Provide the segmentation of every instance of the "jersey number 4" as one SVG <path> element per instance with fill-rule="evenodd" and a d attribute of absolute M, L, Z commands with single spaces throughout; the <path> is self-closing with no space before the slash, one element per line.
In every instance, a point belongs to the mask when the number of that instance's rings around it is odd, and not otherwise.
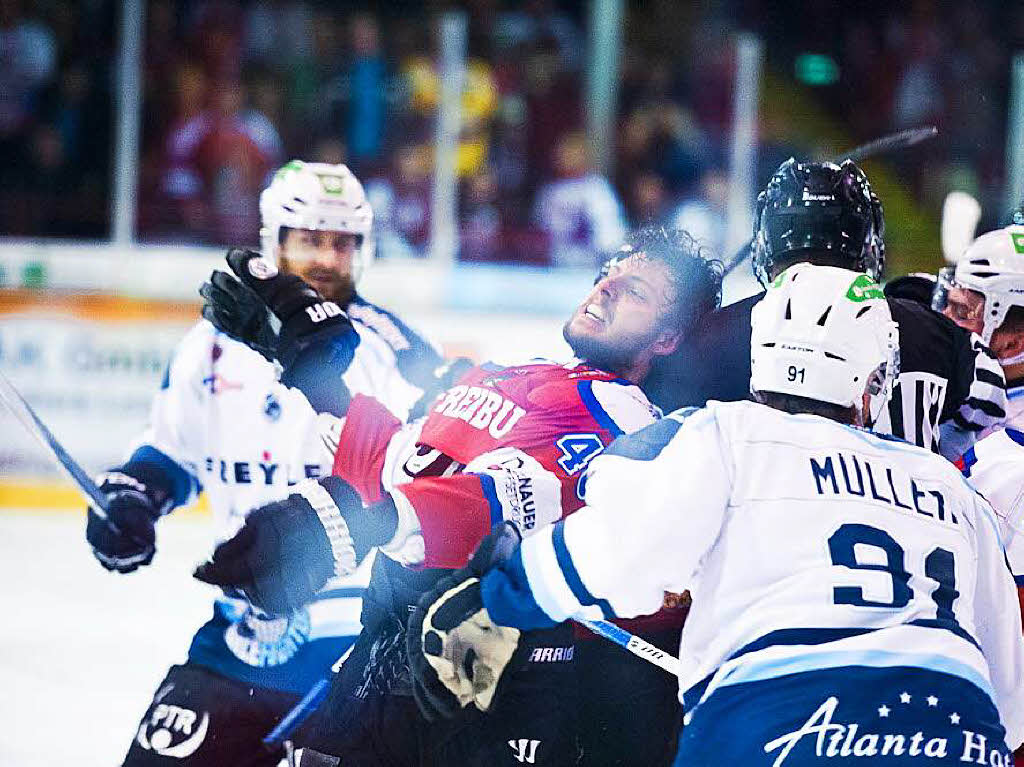
<path fill-rule="evenodd" d="M 900 609 L 907 606 L 914 595 L 909 583 L 910 575 L 905 566 L 905 550 L 886 531 L 866 525 L 849 523 L 838 528 L 828 541 L 833 565 L 864 571 L 889 573 L 892 583 L 892 600 L 887 602 L 866 599 L 861 586 L 836 586 L 833 590 L 834 604 Z M 925 576 L 938 584 L 931 596 L 936 605 L 938 620 L 956 623 L 953 606 L 960 593 L 956 589 L 954 554 L 946 549 L 937 546 L 924 558 Z M 856 546 L 865 546 L 882 551 L 886 564 L 860 562 L 857 558 Z"/>
<path fill-rule="evenodd" d="M 604 450 L 604 446 L 598 435 L 594 433 L 584 433 L 582 434 L 570 434 L 563 436 L 556 441 L 556 445 L 561 451 L 561 455 L 558 459 L 558 465 L 569 475 L 573 475 L 582 469 L 597 455 Z"/>

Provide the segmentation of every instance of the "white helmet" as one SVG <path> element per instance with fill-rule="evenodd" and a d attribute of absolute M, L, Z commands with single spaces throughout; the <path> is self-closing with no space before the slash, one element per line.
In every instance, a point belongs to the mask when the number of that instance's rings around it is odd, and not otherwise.
<path fill-rule="evenodd" d="M 875 280 L 866 274 L 838 268 L 801 263 L 788 268 L 771 283 L 763 299 L 754 306 L 751 317 L 751 391 L 783 393 L 861 410 L 863 393 L 867 390 L 872 398 L 869 409 L 870 423 L 875 422 L 889 398 L 899 365 L 898 331 L 881 288 Z"/>
<path fill-rule="evenodd" d="M 357 251 L 353 260 L 353 280 L 357 281 L 373 256 L 372 225 L 372 211 L 361 184 L 344 164 L 308 163 L 294 159 L 278 170 L 260 198 L 261 228 L 261 245 L 264 256 L 277 261 L 280 227 L 353 233 L 359 237 Z"/>
<path fill-rule="evenodd" d="M 948 290 L 952 287 L 964 288 L 981 293 L 984 297 L 982 340 L 986 345 L 990 344 L 993 333 L 1002 325 L 1010 308 L 1014 306 L 1024 306 L 1024 226 L 1016 224 L 981 235 L 968 248 L 954 267 L 947 267 L 941 270 L 933 306 L 940 310 L 944 307 Z"/>

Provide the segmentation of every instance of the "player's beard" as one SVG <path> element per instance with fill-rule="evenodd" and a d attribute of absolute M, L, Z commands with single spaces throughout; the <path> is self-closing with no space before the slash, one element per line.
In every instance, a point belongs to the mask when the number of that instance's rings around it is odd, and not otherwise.
<path fill-rule="evenodd" d="M 343 307 L 347 306 L 354 296 L 355 288 L 351 275 L 341 273 L 336 270 L 314 265 L 299 268 L 282 256 L 280 260 L 281 271 L 295 275 L 301 278 L 313 287 L 326 299 L 334 302 Z"/>
<path fill-rule="evenodd" d="M 615 340 L 599 339 L 585 334 L 574 334 L 571 329 L 572 318 L 563 325 L 563 338 L 577 357 L 594 367 L 613 374 L 618 374 L 632 367 L 636 360 L 638 352 L 654 341 L 657 336 L 657 331 L 652 329 L 649 338 L 622 338 Z"/>

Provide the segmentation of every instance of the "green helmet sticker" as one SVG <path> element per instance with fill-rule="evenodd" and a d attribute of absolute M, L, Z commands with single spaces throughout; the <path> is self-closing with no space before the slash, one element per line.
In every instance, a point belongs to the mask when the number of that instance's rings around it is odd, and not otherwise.
<path fill-rule="evenodd" d="M 859 274 L 851 284 L 845 296 L 853 302 L 861 302 L 873 299 L 884 299 L 884 294 L 880 286 L 873 278 L 866 274 Z"/>
<path fill-rule="evenodd" d="M 330 194 L 338 195 L 342 194 L 344 185 L 342 177 L 338 175 L 326 174 L 317 174 L 318 178 L 325 193 Z"/>
<path fill-rule="evenodd" d="M 1024 233 L 1019 233 L 1015 232 L 1010 234 L 1012 243 L 1016 253 L 1024 255 Z"/>
<path fill-rule="evenodd" d="M 280 168 L 275 174 L 274 179 L 281 179 L 288 175 L 290 172 L 298 170 L 303 167 L 303 162 L 296 160 L 292 160 Z"/>

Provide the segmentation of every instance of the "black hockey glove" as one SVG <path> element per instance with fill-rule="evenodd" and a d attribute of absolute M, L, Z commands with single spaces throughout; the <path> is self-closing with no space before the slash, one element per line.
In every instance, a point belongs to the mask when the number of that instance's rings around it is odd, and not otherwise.
<path fill-rule="evenodd" d="M 421 712 L 428 721 L 452 717 L 471 703 L 481 711 L 488 711 L 494 704 L 519 644 L 520 630 L 494 624 L 483 605 L 479 579 L 490 569 L 510 556 L 521 539 L 514 526 L 505 522 L 483 540 L 467 566 L 440 580 L 432 590 L 424 594 L 410 617 L 407 635 L 407 650 L 414 679 L 414 695 Z"/>
<path fill-rule="evenodd" d="M 107 520 L 100 516 L 91 506 L 88 510 L 86 536 L 96 558 L 106 570 L 128 573 L 151 562 L 155 554 L 155 522 L 172 507 L 168 494 L 153 484 L 115 469 L 98 477 L 97 484 L 108 500 L 109 513 Z"/>
<path fill-rule="evenodd" d="M 272 615 L 288 615 L 309 601 L 333 576 L 351 574 L 374 546 L 390 542 L 398 527 L 398 513 L 390 498 L 366 508 L 353 488 L 337 476 L 318 480 L 307 480 L 296 485 L 288 498 L 252 510 L 235 536 L 217 546 L 210 560 L 200 565 L 194 574 L 197 579 L 222 588 L 229 594 L 243 596 L 255 606 Z"/>
<path fill-rule="evenodd" d="M 221 331 L 252 348 L 271 362 L 277 359 L 279 338 L 270 310 L 256 293 L 225 272 L 213 271 L 209 281 L 200 286 L 199 294 L 205 299 L 201 314 Z"/>
<path fill-rule="evenodd" d="M 305 349 L 311 345 L 354 332 L 346 313 L 335 302 L 327 300 L 298 276 L 281 273 L 273 263 L 255 251 L 235 248 L 228 251 L 226 261 L 237 279 L 217 270 L 199 291 L 206 300 L 203 309 L 203 316 L 224 332 L 268 356 L 268 350 L 287 370 Z M 254 296 L 281 322 L 280 332 L 275 334 L 266 315 L 260 315 L 254 302 Z"/>

